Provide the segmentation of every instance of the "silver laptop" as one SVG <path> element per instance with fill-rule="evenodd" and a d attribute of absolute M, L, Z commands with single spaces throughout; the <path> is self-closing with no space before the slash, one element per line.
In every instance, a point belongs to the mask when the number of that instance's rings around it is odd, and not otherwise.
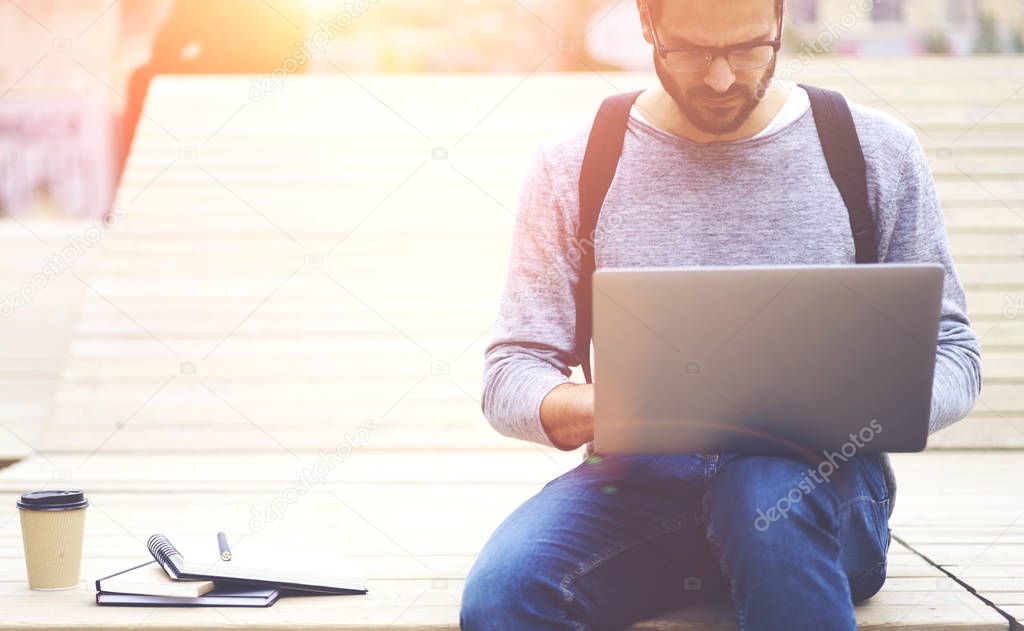
<path fill-rule="evenodd" d="M 678 268 L 601 269 L 594 276 L 595 451 L 606 454 L 737 453 L 803 455 L 840 450 L 862 453 L 921 451 L 926 444 L 945 268 L 935 263 L 831 266 L 737 266 Z"/>

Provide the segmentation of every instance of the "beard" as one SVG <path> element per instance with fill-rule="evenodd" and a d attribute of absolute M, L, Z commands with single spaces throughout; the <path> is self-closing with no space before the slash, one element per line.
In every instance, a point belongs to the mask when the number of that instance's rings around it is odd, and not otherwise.
<path fill-rule="evenodd" d="M 773 60 L 753 87 L 736 82 L 725 94 L 719 94 L 703 83 L 688 89 L 683 88 L 669 70 L 662 65 L 662 60 L 655 53 L 654 62 L 657 75 L 663 87 L 672 99 L 681 113 L 689 120 L 690 124 L 701 132 L 717 136 L 732 133 L 741 127 L 764 98 L 775 71 L 777 58 Z M 714 106 L 701 100 L 701 97 L 716 98 L 732 97 L 730 101 L 720 106 Z"/>

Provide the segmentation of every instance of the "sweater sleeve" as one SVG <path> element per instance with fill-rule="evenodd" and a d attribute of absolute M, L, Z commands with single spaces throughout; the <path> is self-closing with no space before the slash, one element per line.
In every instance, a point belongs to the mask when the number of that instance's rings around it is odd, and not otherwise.
<path fill-rule="evenodd" d="M 544 397 L 555 387 L 570 380 L 571 366 L 578 363 L 575 339 L 575 308 L 574 289 L 579 277 L 575 238 L 577 215 L 564 200 L 561 178 L 553 178 L 543 149 L 536 154 L 521 193 L 512 241 L 512 250 L 500 313 L 495 325 L 495 337 L 485 352 L 482 408 L 487 421 L 501 434 L 545 445 L 553 445 L 540 423 L 540 406 Z"/>
<path fill-rule="evenodd" d="M 944 266 L 945 274 L 929 426 L 930 435 L 968 416 L 973 407 L 982 385 L 980 344 L 969 322 L 964 291 L 950 254 L 947 233 L 931 170 L 919 140 L 912 134 L 901 162 L 899 180 L 887 206 L 883 211 L 893 217 L 891 234 L 882 236 L 879 246 L 880 261 L 884 263 L 938 263 Z"/>

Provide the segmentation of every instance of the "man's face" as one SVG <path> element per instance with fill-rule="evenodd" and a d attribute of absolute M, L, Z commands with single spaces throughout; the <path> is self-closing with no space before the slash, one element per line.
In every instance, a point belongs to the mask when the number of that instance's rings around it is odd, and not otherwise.
<path fill-rule="evenodd" d="M 763 98 L 775 70 L 775 60 L 765 67 L 744 71 L 734 71 L 724 57 L 717 57 L 706 71 L 687 73 L 669 69 L 655 50 L 654 59 L 656 72 L 665 90 L 693 126 L 704 133 L 719 135 L 731 133 L 740 128 Z M 774 0 L 686 0 L 661 0 L 651 11 L 659 40 L 664 47 L 721 47 L 747 42 L 773 40 L 777 35 L 777 19 Z M 645 6 L 646 0 L 641 0 L 641 17 L 644 23 L 645 38 L 653 45 L 653 36 Z"/>

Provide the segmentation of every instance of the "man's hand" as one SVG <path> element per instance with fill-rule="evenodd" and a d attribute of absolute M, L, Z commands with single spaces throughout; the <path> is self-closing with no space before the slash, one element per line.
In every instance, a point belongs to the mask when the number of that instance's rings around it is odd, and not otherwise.
<path fill-rule="evenodd" d="M 573 450 L 592 440 L 594 435 L 594 388 L 592 384 L 572 384 L 566 383 L 553 388 L 542 401 L 540 412 L 543 428 L 554 445 L 562 450 L 568 451 Z"/>

